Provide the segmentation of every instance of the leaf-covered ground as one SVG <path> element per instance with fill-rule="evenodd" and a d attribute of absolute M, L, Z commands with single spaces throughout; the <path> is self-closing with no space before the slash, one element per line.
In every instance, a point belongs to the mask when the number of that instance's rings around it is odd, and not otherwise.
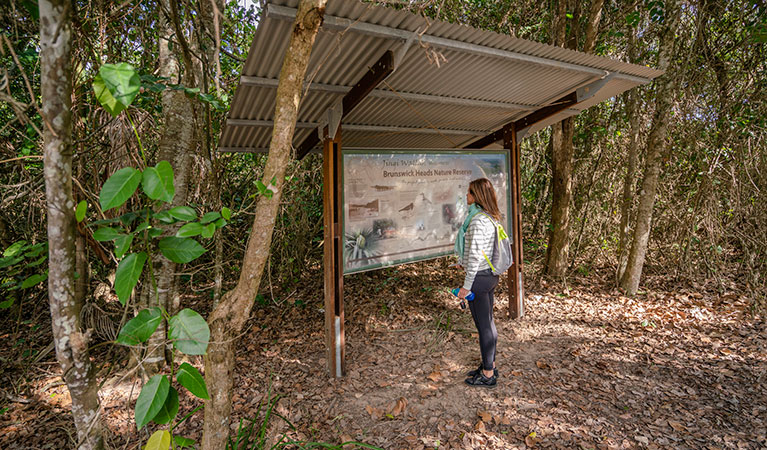
<path fill-rule="evenodd" d="M 735 291 L 721 294 L 680 286 L 652 289 L 633 299 L 622 296 L 606 282 L 572 282 L 568 288 L 528 280 L 526 317 L 519 321 L 508 320 L 505 282 L 497 292 L 496 318 L 499 334 L 499 386 L 492 391 L 464 386 L 464 373 L 479 365 L 478 342 L 469 313 L 460 310 L 447 289 L 459 285 L 460 275 L 447 269 L 444 261 L 435 261 L 345 277 L 346 337 L 346 378 L 329 380 L 324 347 L 321 274 L 313 274 L 303 288 L 277 303 L 257 308 L 238 349 L 233 407 L 237 420 L 258 416 L 268 392 L 281 395 L 275 410 L 296 427 L 292 431 L 284 420 L 274 416 L 267 430 L 272 439 L 284 433 L 295 439 L 336 443 L 355 440 L 388 449 L 456 448 L 475 449 L 552 448 L 597 448 L 752 449 L 767 448 L 767 323 L 762 316 L 749 314 L 746 299 Z M 39 365 L 30 375 L 29 392 L 14 394 L 5 390 L 5 411 L 0 417 L 0 448 L 69 448 L 72 434 L 66 389 L 58 381 L 55 364 Z M 101 389 L 112 446 L 135 449 L 144 435 L 136 432 L 131 411 L 140 386 L 135 381 L 114 379 Z M 198 412 L 177 431 L 199 440 L 203 414 Z M 181 397 L 182 414 L 200 404 L 184 392 Z"/>

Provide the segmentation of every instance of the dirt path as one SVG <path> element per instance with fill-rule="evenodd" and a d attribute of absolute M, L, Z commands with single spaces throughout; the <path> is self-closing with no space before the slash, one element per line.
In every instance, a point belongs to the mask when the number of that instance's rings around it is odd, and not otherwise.
<path fill-rule="evenodd" d="M 454 448 L 477 449 L 546 448 L 667 448 L 682 449 L 767 448 L 767 322 L 745 315 L 746 305 L 737 295 L 711 296 L 694 292 L 652 292 L 633 300 L 607 290 L 584 285 L 573 288 L 567 294 L 540 286 L 529 289 L 526 319 L 514 322 L 506 320 L 506 291 L 500 291 L 496 311 L 499 339 L 499 385 L 494 391 L 465 387 L 463 373 L 477 366 L 480 354 L 470 315 L 454 307 L 454 299 L 443 290 L 456 283 L 439 263 L 426 263 L 346 277 L 347 376 L 341 380 L 328 380 L 322 331 L 321 288 L 313 286 L 293 296 L 280 306 L 258 309 L 239 351 L 234 408 L 238 419 L 256 416 L 268 385 L 281 396 L 276 410 L 297 427 L 291 432 L 280 418 L 272 421 L 271 435 L 287 432 L 290 437 L 335 443 L 356 440 L 389 449 Z M 104 389 L 106 413 L 115 443 L 137 442 L 126 400 L 131 389 L 125 384 Z M 23 417 L 24 407 L 45 419 L 53 414 L 66 429 L 66 395 L 61 385 L 36 398 L 37 408 L 13 403 L 4 417 Z M 35 423 L 20 424 L 0 423 L 0 448 L 13 448 L 21 436 L 35 436 Z M 199 413 L 179 429 L 181 433 L 198 439 L 202 417 Z M 63 402 L 53 407 L 47 396 L 59 389 Z M 193 399 L 182 397 L 182 410 L 191 410 Z"/>

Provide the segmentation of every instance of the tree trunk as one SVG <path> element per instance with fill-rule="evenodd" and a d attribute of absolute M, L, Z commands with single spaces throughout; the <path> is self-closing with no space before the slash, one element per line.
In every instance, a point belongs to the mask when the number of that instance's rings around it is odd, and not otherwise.
<path fill-rule="evenodd" d="M 647 141 L 644 177 L 642 182 L 636 224 L 631 248 L 625 272 L 621 280 L 621 288 L 629 295 L 635 295 L 638 289 L 647 249 L 651 227 L 652 215 L 662 160 L 666 145 L 665 141 L 671 114 L 672 103 L 677 85 L 676 80 L 677 73 L 673 71 L 668 71 L 673 53 L 675 33 L 679 19 L 676 5 L 672 2 L 667 2 L 665 11 L 666 23 L 660 39 L 659 60 L 659 68 L 667 71 L 663 76 L 657 79 L 655 98 L 656 105 L 651 128 Z"/>
<path fill-rule="evenodd" d="M 570 117 L 552 126 L 551 143 L 552 169 L 552 199 L 551 230 L 546 254 L 545 269 L 547 274 L 552 277 L 561 278 L 565 275 L 568 262 L 570 226 L 570 206 L 572 194 L 573 174 L 573 154 L 574 118 Z M 576 2 L 571 20 L 569 38 L 566 37 L 565 29 L 567 8 L 563 7 L 563 0 L 558 4 L 558 17 L 554 31 L 554 45 L 563 45 L 566 39 L 570 49 L 577 49 L 579 37 L 580 2 Z M 593 52 L 596 42 L 597 31 L 602 9 L 603 0 L 594 0 L 590 7 L 584 47 L 584 51 L 588 53 Z"/>
<path fill-rule="evenodd" d="M 616 280 L 618 284 L 624 275 L 628 259 L 627 249 L 630 231 L 629 224 L 633 201 L 633 194 L 632 189 L 638 162 L 640 125 L 639 94 L 636 88 L 625 93 L 625 102 L 626 112 L 629 119 L 629 141 L 627 159 L 627 169 L 623 186 L 621 213 L 619 229 L 618 267 Z M 629 62 L 635 62 L 636 52 L 636 35 L 634 30 L 629 30 L 628 45 Z"/>
<path fill-rule="evenodd" d="M 545 262 L 546 272 L 550 277 L 560 278 L 564 277 L 566 271 L 568 259 L 570 220 L 570 206 L 572 194 L 573 162 L 573 146 L 574 118 L 568 118 L 552 126 L 551 147 L 552 169 L 552 193 L 551 228 Z"/>
<path fill-rule="evenodd" d="M 175 195 L 172 202 L 173 206 L 186 205 L 188 198 L 189 173 L 195 146 L 193 113 L 190 101 L 182 91 L 166 89 L 162 94 L 162 102 L 164 117 L 164 124 L 158 147 L 158 161 L 167 161 L 173 166 Z M 169 0 L 162 0 L 160 4 L 159 73 L 161 77 L 169 77 L 171 83 L 183 82 L 188 83 L 194 79 L 191 73 L 191 67 L 185 67 L 186 73 L 182 80 L 179 61 L 176 55 L 169 47 L 171 42 L 179 42 L 181 38 L 177 37 L 174 25 L 165 13 L 170 14 L 172 19 L 174 13 Z M 151 293 L 148 306 L 159 306 L 165 309 L 171 314 L 175 313 L 176 280 L 177 264 L 160 255 L 157 259 L 156 271 L 157 289 Z M 147 376 L 151 377 L 162 369 L 166 360 L 166 328 L 161 326 L 155 332 L 147 343 L 147 353 L 144 358 L 144 366 Z M 176 229 L 172 227 L 169 233 L 174 234 Z M 144 281 L 150 283 L 148 275 Z"/>
<path fill-rule="evenodd" d="M 285 171 L 291 155 L 291 147 L 302 89 L 312 47 L 323 18 L 326 0 L 302 0 L 299 5 L 289 45 L 285 54 L 278 85 L 273 130 L 268 158 L 264 172 L 263 183 L 272 185 L 274 193 L 271 198 L 263 197 L 259 199 L 239 281 L 235 289 L 226 293 L 219 304 L 211 313 L 208 320 L 211 332 L 210 344 L 205 359 L 205 378 L 210 394 L 210 400 L 206 400 L 202 450 L 213 450 L 224 449 L 229 430 L 234 363 L 234 350 L 235 342 L 250 314 L 269 252 L 275 222 L 278 211 Z"/>
<path fill-rule="evenodd" d="M 72 412 L 77 432 L 77 449 L 100 449 L 104 446 L 97 386 L 88 352 L 89 334 L 82 332 L 79 315 L 81 305 L 75 300 L 75 230 L 74 203 L 72 189 L 72 140 L 71 105 L 72 83 L 70 64 L 72 56 L 71 47 L 71 25 L 72 3 L 64 0 L 40 0 L 39 5 L 40 18 L 41 74 L 42 111 L 46 124 L 44 131 L 44 159 L 47 208 L 47 227 L 49 243 L 49 266 L 48 285 L 53 334 L 57 358 L 62 369 L 62 376 L 71 394 Z"/>

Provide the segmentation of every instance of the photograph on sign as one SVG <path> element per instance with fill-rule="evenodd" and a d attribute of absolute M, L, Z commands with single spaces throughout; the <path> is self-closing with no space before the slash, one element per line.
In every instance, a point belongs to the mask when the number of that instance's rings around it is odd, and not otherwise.
<path fill-rule="evenodd" d="M 439 257 L 452 254 L 455 237 L 465 218 L 468 210 L 466 195 L 470 181 L 480 178 L 488 178 L 495 188 L 505 228 L 510 231 L 508 224 L 509 198 L 507 153 L 503 151 L 439 151 L 367 150 L 344 149 L 342 161 L 344 214 L 343 221 L 345 239 L 344 252 L 344 274 Z"/>

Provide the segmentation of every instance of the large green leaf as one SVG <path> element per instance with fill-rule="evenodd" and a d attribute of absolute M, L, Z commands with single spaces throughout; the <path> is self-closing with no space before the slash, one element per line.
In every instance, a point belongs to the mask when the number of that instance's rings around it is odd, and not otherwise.
<path fill-rule="evenodd" d="M 126 167 L 117 171 L 104 183 L 99 196 L 100 204 L 103 211 L 120 206 L 128 200 L 134 193 L 141 181 L 142 175 L 140 171 L 130 167 Z"/>
<path fill-rule="evenodd" d="M 101 227 L 96 230 L 93 234 L 93 238 L 97 241 L 102 242 L 106 241 L 110 241 L 118 238 L 120 235 L 119 231 L 113 228 L 109 227 Z"/>
<path fill-rule="evenodd" d="M 203 227 L 200 223 L 196 222 L 192 222 L 186 224 L 179 229 L 176 234 L 177 237 L 192 237 L 200 235 L 202 233 Z"/>
<path fill-rule="evenodd" d="M 170 237 L 166 237 L 159 241 L 159 248 L 163 255 L 170 260 L 177 263 L 186 263 L 191 261 L 202 255 L 206 250 L 196 241 L 190 238 Z"/>
<path fill-rule="evenodd" d="M 147 443 L 143 448 L 145 450 L 168 450 L 171 444 L 171 434 L 166 430 L 157 430 L 152 434 Z"/>
<path fill-rule="evenodd" d="M 135 418 L 137 426 L 140 429 L 153 419 L 163 407 L 169 393 L 170 385 L 168 378 L 162 375 L 154 375 L 143 387 L 138 397 L 135 409 Z"/>
<path fill-rule="evenodd" d="M 144 252 L 129 254 L 120 262 L 116 271 L 115 282 L 115 288 L 119 301 L 124 305 L 129 298 L 140 277 L 144 265 L 147 259 L 147 254 Z"/>
<path fill-rule="evenodd" d="M 157 328 L 162 321 L 162 313 L 158 307 L 152 307 L 154 308 L 144 309 L 138 313 L 135 317 L 128 321 L 122 329 L 117 337 L 116 342 L 127 346 L 134 346 L 147 341 Z"/>
<path fill-rule="evenodd" d="M 204 379 L 196 368 L 187 363 L 182 363 L 178 370 L 177 377 L 177 381 L 197 397 L 205 400 L 210 398 L 209 396 Z"/>
<path fill-rule="evenodd" d="M 188 221 L 192 221 L 197 219 L 197 215 L 194 209 L 188 206 L 177 206 L 168 211 L 171 216 L 179 220 Z"/>
<path fill-rule="evenodd" d="M 118 259 L 123 257 L 129 248 L 132 242 L 133 238 L 133 234 L 120 234 L 115 240 L 115 255 Z"/>
<path fill-rule="evenodd" d="M 115 117 L 120 112 L 131 104 L 139 92 L 141 85 L 141 80 L 135 70 L 131 65 L 124 63 L 118 64 L 105 64 L 100 67 L 99 72 L 99 77 L 105 88 L 114 100 L 114 105 L 113 110 L 109 112 Z"/>
<path fill-rule="evenodd" d="M 110 92 L 100 74 L 95 75 L 92 86 L 97 99 L 104 109 L 114 117 L 117 117 L 121 111 L 125 109 L 125 106 L 118 102 Z"/>
<path fill-rule="evenodd" d="M 173 342 L 174 347 L 183 353 L 189 355 L 205 355 L 210 337 L 210 332 L 206 321 L 196 312 L 188 308 L 181 311 L 170 319 L 169 326 L 169 337 Z"/>
<path fill-rule="evenodd" d="M 173 181 L 174 174 L 171 165 L 166 161 L 161 161 L 154 167 L 149 167 L 144 170 L 142 184 L 143 189 L 147 196 L 154 200 L 161 200 L 167 203 L 171 202 L 175 193 Z"/>
<path fill-rule="evenodd" d="M 168 393 L 166 400 L 159 412 L 154 416 L 153 421 L 158 424 L 166 424 L 171 422 L 175 417 L 178 412 L 179 406 L 178 394 L 175 388 L 171 386 Z"/>

